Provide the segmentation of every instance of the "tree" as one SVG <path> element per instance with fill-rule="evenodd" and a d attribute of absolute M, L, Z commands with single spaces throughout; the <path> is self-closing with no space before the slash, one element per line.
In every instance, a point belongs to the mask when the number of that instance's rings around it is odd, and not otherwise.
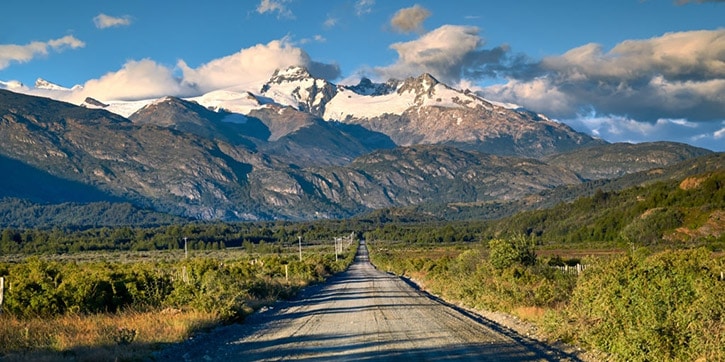
<path fill-rule="evenodd" d="M 496 269 L 504 269 L 514 264 L 529 265 L 534 265 L 536 261 L 535 246 L 534 238 L 529 238 L 522 234 L 518 234 L 508 239 L 492 239 L 489 243 L 489 261 Z"/>

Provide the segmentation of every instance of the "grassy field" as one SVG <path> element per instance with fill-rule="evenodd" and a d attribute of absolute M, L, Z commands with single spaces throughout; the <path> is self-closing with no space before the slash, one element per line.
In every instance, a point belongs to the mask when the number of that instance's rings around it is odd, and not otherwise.
<path fill-rule="evenodd" d="M 183 251 L 93 252 L 25 257 L 21 256 L 5 256 L 0 263 L 0 275 L 6 278 L 3 307 L 0 317 L 0 359 L 6 361 L 23 360 L 51 361 L 60 360 L 89 361 L 107 360 L 128 361 L 147 359 L 153 351 L 171 343 L 178 343 L 197 333 L 227 323 L 240 321 L 256 309 L 294 295 L 301 287 L 324 280 L 328 276 L 345 269 L 354 256 L 355 245 L 346 248 L 336 261 L 333 246 L 311 243 L 306 245 L 300 262 L 298 251 L 290 247 L 273 248 L 273 252 L 251 252 L 241 249 L 190 252 L 187 259 Z"/>

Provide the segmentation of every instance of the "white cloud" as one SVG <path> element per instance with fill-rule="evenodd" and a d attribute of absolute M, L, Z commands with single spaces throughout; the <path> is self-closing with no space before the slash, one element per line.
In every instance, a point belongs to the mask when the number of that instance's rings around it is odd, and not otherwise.
<path fill-rule="evenodd" d="M 721 139 L 725 139 L 725 126 L 721 128 L 713 133 L 714 140 L 715 139 L 719 140 Z"/>
<path fill-rule="evenodd" d="M 316 35 L 315 35 L 311 38 L 306 38 L 300 39 L 299 44 L 305 44 L 313 42 L 322 43 L 326 42 L 326 38 L 323 36 L 319 34 L 318 34 Z"/>
<path fill-rule="evenodd" d="M 339 67 L 332 65 L 326 65 L 312 61 L 307 53 L 300 48 L 292 46 L 286 38 L 282 40 L 274 40 L 267 44 L 260 44 L 242 50 L 234 54 L 213 60 L 196 68 L 191 68 L 183 61 L 179 61 L 178 66 L 182 71 L 185 84 L 196 88 L 203 92 L 226 88 L 243 86 L 256 91 L 269 79 L 276 69 L 285 68 L 295 65 L 305 66 L 313 73 L 324 78 L 333 79 L 339 76 Z"/>
<path fill-rule="evenodd" d="M 29 61 L 38 56 L 46 56 L 50 50 L 61 52 L 67 48 L 74 49 L 85 47 L 85 43 L 71 35 L 68 35 L 61 38 L 50 40 L 46 42 L 40 42 L 36 41 L 25 45 L 16 45 L 12 44 L 0 45 L 0 69 L 7 68 L 13 62 L 24 63 Z"/>
<path fill-rule="evenodd" d="M 117 17 L 110 16 L 102 13 L 93 18 L 93 21 L 96 27 L 100 29 L 104 29 L 108 28 L 113 27 L 127 26 L 131 24 L 131 20 L 129 16 Z"/>
<path fill-rule="evenodd" d="M 331 17 L 329 17 L 324 21 L 323 26 L 326 28 L 331 28 L 337 25 L 337 24 L 339 20 L 337 18 Z"/>
<path fill-rule="evenodd" d="M 257 12 L 261 14 L 268 13 L 272 13 L 276 12 L 279 17 L 290 18 L 294 18 L 294 14 L 287 8 L 286 3 L 290 2 L 290 0 L 262 0 L 257 7 Z"/>
<path fill-rule="evenodd" d="M 563 120 L 563 122 L 580 131 L 592 134 L 611 142 L 630 142 L 634 143 L 659 141 L 664 140 L 693 144 L 717 151 L 725 151 L 725 145 L 721 140 L 725 135 L 725 122 L 715 123 L 697 123 L 681 119 L 659 119 L 653 123 L 639 121 L 628 117 L 613 115 L 600 115 L 590 114 L 580 116 L 574 119 Z"/>
<path fill-rule="evenodd" d="M 675 119 L 686 118 L 692 121 L 711 121 L 725 118 L 725 64 L 722 59 L 725 52 L 725 29 L 709 31 L 696 31 L 669 33 L 651 39 L 623 41 L 607 52 L 599 44 L 588 44 L 571 50 L 560 56 L 547 57 L 537 64 L 529 64 L 526 72 L 516 73 L 516 69 L 511 70 L 507 84 L 490 87 L 485 91 L 505 97 L 504 101 L 517 103 L 558 118 L 571 118 L 585 108 L 593 107 L 600 114 L 625 114 L 635 119 L 652 123 L 661 118 Z M 548 86 L 540 88 L 538 92 L 529 91 L 542 81 Z M 562 104 L 562 94 L 566 96 L 566 102 Z"/>
<path fill-rule="evenodd" d="M 519 104 L 527 108 L 550 115 L 569 112 L 574 101 L 571 96 L 554 86 L 549 78 L 544 77 L 526 81 L 520 81 L 512 80 L 504 85 L 492 85 L 479 92 L 483 96 L 490 99 Z"/>
<path fill-rule="evenodd" d="M 149 59 L 128 61 L 120 70 L 107 73 L 100 78 L 87 81 L 80 90 L 73 93 L 72 100 L 78 103 L 89 96 L 101 100 L 135 100 L 156 98 L 169 95 L 178 96 L 185 96 L 194 93 L 194 89 L 182 83 L 180 79 L 174 77 L 172 69 L 157 63 Z"/>
<path fill-rule="evenodd" d="M 29 88 L 21 85 L 17 82 L 0 82 L 0 87 L 14 90 L 19 92 L 43 96 L 79 104 L 89 97 L 104 101 L 124 100 L 129 101 L 159 98 L 165 96 L 177 96 L 182 97 L 195 96 L 215 90 L 235 88 L 240 90 L 259 91 L 264 83 L 269 80 L 276 69 L 285 68 L 293 65 L 306 67 L 313 76 L 331 80 L 340 77 L 339 65 L 313 61 L 305 51 L 292 45 L 287 39 L 282 39 L 244 49 L 234 54 L 213 60 L 196 68 L 189 67 L 182 59 L 177 64 L 178 69 L 159 64 L 150 59 L 132 60 L 125 63 L 121 69 L 108 73 L 97 79 L 93 79 L 80 86 L 67 90 L 53 90 Z M 58 48 L 69 41 L 51 41 Z M 325 41 L 321 36 L 315 36 L 314 41 Z M 180 69 L 182 76 L 176 76 Z"/>
<path fill-rule="evenodd" d="M 394 43 L 390 47 L 398 53 L 398 61 L 390 66 L 374 68 L 376 73 L 385 79 L 392 78 L 403 78 L 411 76 L 417 76 L 423 73 L 429 73 L 444 82 L 454 84 L 460 80 L 463 70 L 471 59 L 470 55 L 476 52 L 482 43 L 481 39 L 478 35 L 478 28 L 462 26 L 445 25 L 420 37 L 419 39 L 407 42 Z"/>
<path fill-rule="evenodd" d="M 357 16 L 362 16 L 364 15 L 372 12 L 372 9 L 375 4 L 375 0 L 358 0 L 355 4 L 355 11 Z"/>
<path fill-rule="evenodd" d="M 403 33 L 414 32 L 421 32 L 423 29 L 422 23 L 431 15 L 431 12 L 425 8 L 417 4 L 411 7 L 398 10 L 394 15 L 390 22 L 392 27 L 396 30 Z"/>

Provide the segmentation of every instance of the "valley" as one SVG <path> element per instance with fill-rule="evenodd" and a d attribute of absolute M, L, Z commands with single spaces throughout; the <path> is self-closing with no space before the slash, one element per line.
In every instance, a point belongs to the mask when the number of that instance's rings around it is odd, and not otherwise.
<path fill-rule="evenodd" d="M 610 144 L 525 109 L 492 103 L 472 93 L 451 88 L 428 74 L 377 84 L 365 79 L 355 86 L 334 85 L 295 67 L 277 71 L 260 90 L 226 90 L 189 98 L 168 97 L 134 102 L 89 99 L 78 105 L 0 90 L 0 165 L 9 175 L 0 179 L 0 274 L 15 286 L 5 296 L 1 355 L 32 359 L 58 355 L 217 360 L 247 356 L 257 360 L 287 358 L 321 359 L 417 356 L 424 359 L 454 355 L 467 360 L 542 360 L 709 359 L 723 354 L 713 336 L 721 329 L 722 308 L 712 301 L 722 300 L 722 251 L 725 246 L 723 154 L 679 143 Z M 658 334 L 646 355 L 625 341 L 653 334 L 635 322 L 622 342 L 613 325 L 599 321 L 638 319 L 627 312 L 598 307 L 625 303 L 617 296 L 632 292 L 649 327 L 672 331 Z M 481 316 L 492 311 L 530 324 L 540 343 Z M 694 294 L 711 316 L 695 323 L 683 308 Z M 546 344 L 557 340 L 581 346 L 593 355 L 568 354 Z M 664 276 L 657 291 L 643 284 L 652 269 Z M 38 333 L 20 338 L 14 331 L 22 325 L 38 325 Z M 561 271 L 578 264 L 587 266 L 580 275 Z M 679 323 L 691 323 L 698 331 L 670 329 Z M 692 349 L 668 342 L 683 338 L 692 341 Z M 158 318 L 184 326 L 173 331 Z M 339 332 L 340 315 L 351 329 Z M 436 298 L 405 285 L 413 282 Z M 79 330 L 94 330 L 82 341 Z M 358 240 L 361 244 L 357 262 L 353 261 Z M 617 274 L 620 285 L 605 277 Z M 84 315 L 71 323 L 74 313 Z"/>

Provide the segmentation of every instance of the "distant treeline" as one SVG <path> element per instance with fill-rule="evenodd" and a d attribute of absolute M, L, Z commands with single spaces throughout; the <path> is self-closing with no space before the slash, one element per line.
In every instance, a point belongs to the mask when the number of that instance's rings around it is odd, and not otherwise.
<path fill-rule="evenodd" d="M 725 237 L 720 220 L 725 209 L 725 171 L 718 171 L 678 181 L 659 182 L 645 187 L 635 187 L 620 191 L 596 191 L 593 196 L 580 198 L 570 203 L 561 203 L 550 209 L 525 212 L 500 220 L 447 221 L 409 221 L 396 219 L 391 212 L 379 212 L 355 219 L 306 222 L 188 222 L 157 226 L 135 227 L 126 226 L 93 228 L 82 230 L 71 228 L 40 229 L 7 228 L 0 231 L 0 254 L 64 253 L 92 250 L 165 250 L 182 248 L 185 237 L 191 249 L 220 249 L 246 245 L 271 244 L 286 245 L 297 242 L 299 236 L 309 241 L 326 241 L 354 231 L 367 239 L 430 243 L 443 242 L 487 242 L 491 239 L 521 234 L 532 237 L 538 245 L 611 245 L 625 247 L 675 244 L 688 247 L 703 246 L 716 250 L 725 249 Z"/>

